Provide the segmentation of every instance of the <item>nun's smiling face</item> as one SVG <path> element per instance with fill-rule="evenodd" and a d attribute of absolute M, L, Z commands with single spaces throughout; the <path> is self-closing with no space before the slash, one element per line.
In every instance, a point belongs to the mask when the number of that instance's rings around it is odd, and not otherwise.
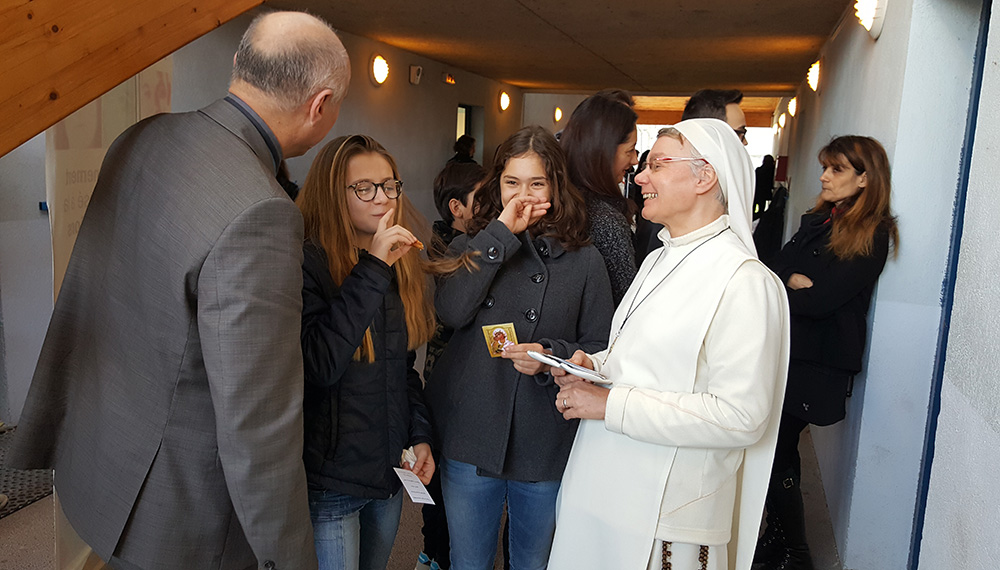
<path fill-rule="evenodd" d="M 685 217 L 695 206 L 698 195 L 696 178 L 692 169 L 692 163 L 697 168 L 704 165 L 703 159 L 692 159 L 690 150 L 678 140 L 669 136 L 660 136 L 651 148 L 646 167 L 636 177 L 636 182 L 641 185 L 644 202 L 642 216 L 646 219 L 669 227 L 679 218 Z"/>

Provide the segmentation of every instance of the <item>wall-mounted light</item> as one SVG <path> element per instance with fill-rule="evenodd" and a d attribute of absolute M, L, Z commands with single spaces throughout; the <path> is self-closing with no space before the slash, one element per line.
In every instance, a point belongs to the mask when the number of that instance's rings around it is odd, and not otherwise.
<path fill-rule="evenodd" d="M 785 113 L 783 113 L 779 116 L 778 121 L 778 125 L 780 128 L 784 128 L 786 123 L 787 118 Z"/>
<path fill-rule="evenodd" d="M 812 65 L 809 70 L 807 76 L 807 80 L 808 84 L 813 91 L 817 91 L 820 77 L 820 62 L 816 60 Z"/>
<path fill-rule="evenodd" d="M 780 130 L 778 125 L 777 122 L 772 125 L 772 131 L 774 136 L 776 136 L 779 134 Z"/>
<path fill-rule="evenodd" d="M 383 84 L 387 79 L 389 72 L 389 66 L 386 60 L 383 56 L 377 54 L 373 56 L 371 63 L 371 77 L 376 86 Z"/>
<path fill-rule="evenodd" d="M 556 107 L 554 111 L 554 119 L 557 124 L 562 118 L 563 114 L 563 113 L 561 108 L 560 107 Z"/>
<path fill-rule="evenodd" d="M 873 39 L 877 40 L 881 32 L 884 20 L 886 10 L 887 0 L 857 0 L 855 4 L 855 10 L 856 16 L 861 24 L 870 34 Z"/>
<path fill-rule="evenodd" d="M 449 73 L 443 73 L 442 76 L 442 80 L 445 84 L 454 85 L 456 84 L 456 81 L 455 76 Z"/>
<path fill-rule="evenodd" d="M 499 97 L 499 106 L 501 111 L 506 111 L 510 104 L 510 97 L 506 91 L 501 91 Z"/>
<path fill-rule="evenodd" d="M 795 117 L 797 110 L 797 98 L 792 98 L 788 103 L 787 107 L 788 113 L 791 117 Z"/>

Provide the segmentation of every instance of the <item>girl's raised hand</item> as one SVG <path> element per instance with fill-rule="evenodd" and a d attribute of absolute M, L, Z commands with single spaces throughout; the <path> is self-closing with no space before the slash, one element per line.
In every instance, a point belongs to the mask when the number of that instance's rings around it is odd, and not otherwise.
<path fill-rule="evenodd" d="M 509 200 L 498 218 L 513 234 L 521 233 L 545 215 L 552 203 L 532 196 L 515 196 Z"/>
<path fill-rule="evenodd" d="M 390 266 L 410 251 L 411 247 L 419 242 L 410 231 L 399 225 L 389 226 L 394 214 L 394 209 L 390 209 L 381 218 L 372 240 L 370 253 Z"/>

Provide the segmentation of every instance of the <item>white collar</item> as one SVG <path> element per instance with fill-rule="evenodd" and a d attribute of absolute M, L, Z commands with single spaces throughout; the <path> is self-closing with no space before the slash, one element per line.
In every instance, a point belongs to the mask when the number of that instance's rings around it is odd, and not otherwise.
<path fill-rule="evenodd" d="M 676 237 L 671 236 L 668 229 L 665 227 L 658 233 L 658 237 L 663 243 L 665 247 L 678 247 L 688 245 L 705 239 L 721 231 L 729 226 L 729 215 L 723 214 L 712 222 L 700 228 L 683 235 Z"/>

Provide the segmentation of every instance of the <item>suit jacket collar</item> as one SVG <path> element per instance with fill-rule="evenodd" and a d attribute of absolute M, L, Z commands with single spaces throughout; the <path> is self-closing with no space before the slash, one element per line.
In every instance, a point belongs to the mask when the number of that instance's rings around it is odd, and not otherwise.
<path fill-rule="evenodd" d="M 262 163 L 273 175 L 277 175 L 277 163 L 264 137 L 259 130 L 247 116 L 238 108 L 224 99 L 219 99 L 199 111 L 242 140 L 246 143 Z"/>

